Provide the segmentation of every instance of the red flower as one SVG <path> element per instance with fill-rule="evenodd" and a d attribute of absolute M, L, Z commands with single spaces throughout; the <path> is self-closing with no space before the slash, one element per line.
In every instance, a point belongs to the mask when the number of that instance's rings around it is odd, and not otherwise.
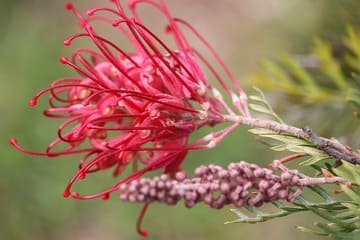
<path fill-rule="evenodd" d="M 79 38 L 90 39 L 96 48 L 77 48 L 70 58 L 62 57 L 61 63 L 68 65 L 78 72 L 79 77 L 63 78 L 57 80 L 49 87 L 42 90 L 29 101 L 31 106 L 36 105 L 38 98 L 45 93 L 49 93 L 49 108 L 44 111 L 44 116 L 66 119 L 58 128 L 58 137 L 49 144 L 44 152 L 37 152 L 25 149 L 19 145 L 15 139 L 9 140 L 18 150 L 34 155 L 57 156 L 82 153 L 83 157 L 79 161 L 79 168 L 64 191 L 64 197 L 71 196 L 78 199 L 87 199 L 99 197 L 108 198 L 110 193 L 117 190 L 120 184 L 136 179 L 145 173 L 157 169 L 163 169 L 165 173 L 176 174 L 188 151 L 194 149 L 204 149 L 213 147 L 229 132 L 236 127 L 236 122 L 220 131 L 215 132 L 189 143 L 189 135 L 206 124 L 211 126 L 224 121 L 224 114 L 235 115 L 233 111 L 222 99 L 220 91 L 211 86 L 204 71 L 208 71 L 220 84 L 224 91 L 229 94 L 237 111 L 244 116 L 249 117 L 246 95 L 226 66 L 205 39 L 188 23 L 170 15 L 164 1 L 146 0 L 136 0 L 128 1 L 129 13 L 125 12 L 119 0 L 112 0 L 114 8 L 98 7 L 87 10 L 87 16 L 82 16 L 70 3 L 65 6 L 76 15 L 84 32 L 72 36 L 63 42 L 67 46 Z M 131 162 L 134 167 L 133 173 L 123 178 L 106 190 L 92 195 L 83 195 L 70 190 L 76 180 L 85 178 L 88 173 L 110 168 L 114 169 L 114 176 L 119 175 Z M 139 3 L 147 3 L 159 10 L 168 20 L 167 33 L 173 36 L 177 49 L 173 50 L 155 34 L 145 26 L 137 13 L 136 8 Z M 179 27 L 187 28 L 207 47 L 230 80 L 233 86 L 228 86 L 215 69 L 201 54 L 192 47 Z M 110 24 L 124 36 L 133 47 L 133 52 L 125 51 L 114 42 L 96 32 L 92 25 L 93 21 L 103 21 Z M 58 152 L 53 149 L 64 143 L 66 147 Z M 142 163 L 143 167 L 138 170 L 136 162 Z"/>

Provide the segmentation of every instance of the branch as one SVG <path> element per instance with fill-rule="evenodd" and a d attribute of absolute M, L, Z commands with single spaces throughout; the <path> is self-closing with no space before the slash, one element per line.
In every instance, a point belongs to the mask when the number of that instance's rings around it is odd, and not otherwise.
<path fill-rule="evenodd" d="M 310 141 L 320 149 L 327 153 L 329 155 L 336 158 L 345 160 L 346 161 L 356 165 L 356 164 L 360 164 L 360 155 L 349 147 L 344 145 L 334 138 L 328 139 L 317 135 L 307 126 L 303 128 L 304 132 L 306 132 Z"/>
<path fill-rule="evenodd" d="M 323 151 L 328 155 L 335 158 L 344 160 L 352 164 L 356 165 L 360 165 L 360 154 L 355 151 L 348 146 L 341 143 L 337 140 L 333 138 L 329 139 L 324 137 L 317 136 L 309 127 L 299 128 L 281 123 L 273 121 L 261 119 L 254 118 L 250 118 L 236 115 L 226 115 L 224 117 L 226 121 L 235 122 L 241 124 L 247 125 L 253 127 L 258 127 L 268 129 L 280 134 L 281 133 L 287 133 L 306 140 L 312 143 L 319 149 Z"/>

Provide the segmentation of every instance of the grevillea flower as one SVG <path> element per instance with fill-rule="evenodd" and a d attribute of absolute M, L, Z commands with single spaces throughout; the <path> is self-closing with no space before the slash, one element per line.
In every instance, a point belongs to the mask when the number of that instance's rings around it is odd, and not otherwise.
<path fill-rule="evenodd" d="M 49 144 L 44 152 L 31 151 L 20 146 L 15 139 L 10 139 L 10 143 L 20 150 L 29 154 L 53 157 L 65 155 L 82 154 L 79 161 L 79 168 L 68 184 L 63 195 L 79 199 L 88 199 L 100 197 L 107 199 L 110 193 L 117 191 L 120 185 L 138 178 L 148 171 L 159 169 L 174 176 L 178 170 L 188 151 L 195 149 L 205 149 L 213 147 L 226 135 L 239 124 L 235 123 L 190 142 L 188 137 L 196 130 L 206 125 L 211 126 L 226 121 L 225 115 L 249 117 L 246 95 L 230 71 L 207 41 L 188 23 L 171 15 L 163 0 L 127 0 L 127 11 L 119 0 L 111 0 L 112 7 L 96 7 L 88 10 L 86 15 L 82 15 L 71 3 L 66 4 L 67 9 L 72 11 L 79 20 L 83 32 L 73 35 L 64 41 L 64 45 L 68 46 L 79 39 L 89 39 L 95 48 L 76 48 L 70 58 L 62 57 L 60 62 L 69 66 L 77 72 L 79 76 L 58 79 L 35 95 L 30 101 L 30 106 L 35 106 L 39 97 L 49 92 L 49 108 L 44 111 L 46 117 L 65 119 L 57 131 L 57 137 Z M 83 195 L 70 189 L 77 180 L 86 178 L 87 174 L 111 168 L 114 176 L 121 174 L 128 165 L 133 166 L 133 173 L 123 177 L 114 185 L 96 194 Z M 172 49 L 144 24 L 136 9 L 139 4 L 148 4 L 165 16 L 168 22 L 164 32 L 171 35 L 176 45 L 176 49 Z M 104 22 L 118 31 L 120 36 L 124 36 L 132 47 L 132 51 L 127 51 L 119 44 L 98 33 L 92 24 L 98 21 Z M 211 65 L 209 60 L 192 47 L 180 28 L 185 28 L 195 36 L 208 49 L 219 68 L 227 77 L 223 79 L 215 66 Z M 222 97 L 221 92 L 227 93 L 232 102 L 233 108 L 226 104 Z M 218 82 L 222 89 L 217 89 L 210 84 L 209 80 Z"/>

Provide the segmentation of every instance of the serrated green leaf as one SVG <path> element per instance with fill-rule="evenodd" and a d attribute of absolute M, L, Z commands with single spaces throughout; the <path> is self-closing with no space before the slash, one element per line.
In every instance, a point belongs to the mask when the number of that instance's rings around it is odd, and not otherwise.
<path fill-rule="evenodd" d="M 303 146 L 295 144 L 287 144 L 287 150 L 291 152 L 302 153 L 304 153 Z"/>
<path fill-rule="evenodd" d="M 311 157 L 308 159 L 301 162 L 300 161 L 300 165 L 305 166 L 310 166 L 315 164 L 321 161 L 327 160 L 330 159 L 332 159 L 328 156 L 324 157 Z"/>
<path fill-rule="evenodd" d="M 257 91 L 259 95 L 260 96 L 252 96 L 249 98 L 258 103 L 254 104 L 253 103 L 249 103 L 250 108 L 251 108 L 255 111 L 267 114 L 274 118 L 277 122 L 282 123 L 284 123 L 282 119 L 274 112 L 271 106 L 266 99 L 264 94 L 259 88 L 253 87 L 255 91 Z"/>
<path fill-rule="evenodd" d="M 249 96 L 249 99 L 254 101 L 262 103 L 266 103 L 266 102 L 262 97 L 254 95 L 250 95 L 252 96 Z"/>
<path fill-rule="evenodd" d="M 287 150 L 287 144 L 280 144 L 282 145 L 277 145 L 270 147 L 271 150 L 278 151 L 283 151 Z"/>
<path fill-rule="evenodd" d="M 303 146 L 302 148 L 304 152 L 315 157 L 320 158 L 329 158 L 329 156 L 323 152 L 324 151 L 318 149 L 314 147 L 307 146 Z"/>
<path fill-rule="evenodd" d="M 294 136 L 288 135 L 272 134 L 274 135 L 268 134 L 262 136 L 273 139 L 287 144 L 291 144 L 296 146 L 297 145 L 307 145 L 310 143 L 302 139 L 298 138 Z"/>
<path fill-rule="evenodd" d="M 253 110 L 257 112 L 263 113 L 265 114 L 272 115 L 272 113 L 273 112 L 269 111 L 269 109 L 262 105 L 256 104 L 249 104 L 249 107 Z"/>
<path fill-rule="evenodd" d="M 257 135 L 261 135 L 261 136 L 274 134 L 275 132 L 271 130 L 264 128 L 253 128 L 248 130 L 249 132 L 254 134 Z"/>

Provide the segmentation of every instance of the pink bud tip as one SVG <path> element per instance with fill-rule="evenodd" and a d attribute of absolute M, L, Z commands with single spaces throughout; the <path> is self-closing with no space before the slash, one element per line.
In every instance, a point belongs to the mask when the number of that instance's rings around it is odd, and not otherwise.
<path fill-rule="evenodd" d="M 86 13 L 88 16 L 92 16 L 96 10 L 97 9 L 89 9 L 91 10 L 87 10 Z"/>
<path fill-rule="evenodd" d="M 112 26 L 115 27 L 119 26 L 121 23 L 121 21 L 119 20 L 116 20 L 112 21 Z"/>
<path fill-rule="evenodd" d="M 86 23 L 87 25 L 86 21 L 80 21 L 79 24 L 80 29 L 81 28 L 85 28 L 87 26 Z"/>
<path fill-rule="evenodd" d="M 31 107 L 36 105 L 37 103 L 37 98 L 35 97 L 31 99 L 30 99 L 28 103 L 30 105 L 28 106 L 32 106 Z"/>
<path fill-rule="evenodd" d="M 67 39 L 63 41 L 63 43 L 66 47 L 67 46 L 71 45 L 71 40 Z"/>
<path fill-rule="evenodd" d="M 66 64 L 68 61 L 69 60 L 65 57 L 61 57 L 60 60 L 60 61 L 62 64 Z"/>
<path fill-rule="evenodd" d="M 148 236 L 148 232 L 145 230 L 140 230 L 139 233 L 142 237 L 147 237 Z"/>
<path fill-rule="evenodd" d="M 69 2 L 65 4 L 65 8 L 68 10 L 72 10 L 73 8 L 73 4 Z"/>
<path fill-rule="evenodd" d="M 67 189 L 63 192 L 63 197 L 65 197 L 66 198 L 70 196 L 70 191 L 71 190 Z"/>
<path fill-rule="evenodd" d="M 74 199 L 79 199 L 80 198 L 80 194 L 77 192 L 72 192 L 71 195 Z"/>
<path fill-rule="evenodd" d="M 10 144 L 13 145 L 17 145 L 17 140 L 14 138 L 10 138 L 9 141 Z"/>
<path fill-rule="evenodd" d="M 171 33 L 172 31 L 172 29 L 170 25 L 167 25 L 165 28 L 165 33 Z"/>
<path fill-rule="evenodd" d="M 103 193 L 102 199 L 104 200 L 108 200 L 110 196 L 110 194 L 108 193 L 104 194 Z"/>

